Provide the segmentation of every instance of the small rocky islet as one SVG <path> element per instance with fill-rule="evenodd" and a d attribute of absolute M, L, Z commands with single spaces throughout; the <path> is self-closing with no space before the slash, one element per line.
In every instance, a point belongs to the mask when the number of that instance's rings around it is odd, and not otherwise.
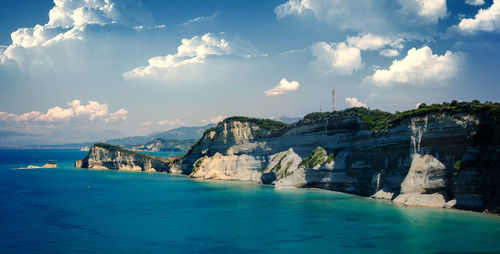
<path fill-rule="evenodd" d="M 161 172 L 183 174 L 200 179 L 249 181 L 273 185 L 277 188 L 317 188 L 342 192 L 379 199 L 391 200 L 395 204 L 410 206 L 454 208 L 495 213 L 500 212 L 500 119 L 500 103 L 455 102 L 422 106 L 417 109 L 393 114 L 377 110 L 354 108 L 334 112 L 312 113 L 295 123 L 289 124 L 271 120 L 242 117 L 227 118 L 214 127 L 206 130 L 201 139 L 197 141 L 185 155 L 167 158 L 146 155 L 103 143 L 94 144 L 86 157 L 75 163 L 76 167 L 86 168 Z"/>

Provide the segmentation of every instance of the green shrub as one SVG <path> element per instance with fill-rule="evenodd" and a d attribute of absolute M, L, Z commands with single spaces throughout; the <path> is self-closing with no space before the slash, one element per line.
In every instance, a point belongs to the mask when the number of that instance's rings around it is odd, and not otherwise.
<path fill-rule="evenodd" d="M 321 147 L 317 147 L 317 148 L 310 152 L 308 156 L 301 161 L 300 165 L 304 165 L 307 168 L 312 168 L 318 165 L 322 164 L 328 160 L 328 157 L 326 151 Z"/>
<path fill-rule="evenodd" d="M 394 114 L 378 110 L 372 110 L 360 107 L 354 108 L 350 108 L 340 111 L 318 113 L 320 112 L 311 113 L 305 116 L 300 122 L 306 122 L 322 120 L 332 117 L 351 115 L 355 115 L 362 119 L 373 131 L 378 131 L 390 128 L 398 124 L 402 121 L 409 118 L 417 116 L 422 116 L 433 113 L 437 113 L 458 114 L 462 113 L 473 114 L 481 114 L 485 116 L 485 118 L 496 122 L 500 122 L 500 103 L 487 102 L 482 104 L 477 100 L 470 102 L 459 102 L 455 100 L 450 103 L 443 102 L 443 104 L 433 104 L 431 105 L 421 104 L 418 109 L 409 110 L 402 112 L 398 112 Z"/>

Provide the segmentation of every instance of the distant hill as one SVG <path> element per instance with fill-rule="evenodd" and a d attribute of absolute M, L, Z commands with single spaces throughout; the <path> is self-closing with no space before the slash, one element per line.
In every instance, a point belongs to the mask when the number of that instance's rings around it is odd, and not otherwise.
<path fill-rule="evenodd" d="M 175 140 L 186 140 L 197 139 L 201 138 L 205 130 L 216 125 L 214 124 L 207 124 L 209 125 L 194 127 L 181 127 L 166 131 L 162 132 L 156 132 L 146 136 L 136 136 L 128 137 L 117 139 L 106 140 L 102 140 L 102 142 L 114 145 L 142 145 L 147 143 L 157 138 Z"/>
<path fill-rule="evenodd" d="M 279 117 L 271 118 L 274 120 L 289 124 L 294 123 L 302 119 L 302 117 L 291 117 L 281 116 L 283 117 Z"/>
<path fill-rule="evenodd" d="M 142 145 L 127 145 L 123 147 L 134 151 L 165 152 L 177 152 L 186 153 L 192 145 L 196 143 L 197 139 L 180 140 L 172 139 L 156 138 Z"/>

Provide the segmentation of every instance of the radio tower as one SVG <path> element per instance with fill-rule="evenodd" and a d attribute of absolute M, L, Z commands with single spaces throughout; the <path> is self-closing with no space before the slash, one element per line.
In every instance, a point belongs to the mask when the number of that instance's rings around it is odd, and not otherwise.
<path fill-rule="evenodd" d="M 332 112 L 335 112 L 335 89 L 332 89 Z"/>

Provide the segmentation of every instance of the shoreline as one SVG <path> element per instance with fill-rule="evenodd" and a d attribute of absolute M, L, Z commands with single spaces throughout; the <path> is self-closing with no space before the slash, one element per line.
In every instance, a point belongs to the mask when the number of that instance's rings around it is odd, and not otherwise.
<path fill-rule="evenodd" d="M 274 184 L 268 184 L 251 181 L 232 179 L 228 180 L 220 179 L 212 179 L 196 178 L 180 173 L 173 173 L 153 171 L 135 171 L 115 169 L 97 169 L 81 168 L 73 167 L 76 169 L 83 169 L 91 171 L 113 171 L 117 172 L 138 173 L 145 173 L 162 174 L 176 176 L 181 176 L 189 180 L 203 182 L 216 183 L 233 182 L 246 183 L 265 186 L 272 187 L 274 191 L 300 190 L 309 191 L 318 191 L 326 193 L 337 193 L 345 195 L 350 195 L 356 198 L 378 202 L 382 202 L 396 207 L 409 208 L 424 209 L 428 210 L 430 209 L 438 211 L 445 209 L 446 210 L 451 210 L 470 213 L 473 214 L 480 214 L 490 216 L 494 216 L 500 218 L 500 213 L 497 213 L 485 211 L 478 211 L 455 208 L 444 208 L 433 207 L 419 206 L 403 205 L 397 204 L 390 200 L 357 195 L 355 194 L 313 187 L 299 188 L 286 188 L 278 189 L 274 188 Z"/>

